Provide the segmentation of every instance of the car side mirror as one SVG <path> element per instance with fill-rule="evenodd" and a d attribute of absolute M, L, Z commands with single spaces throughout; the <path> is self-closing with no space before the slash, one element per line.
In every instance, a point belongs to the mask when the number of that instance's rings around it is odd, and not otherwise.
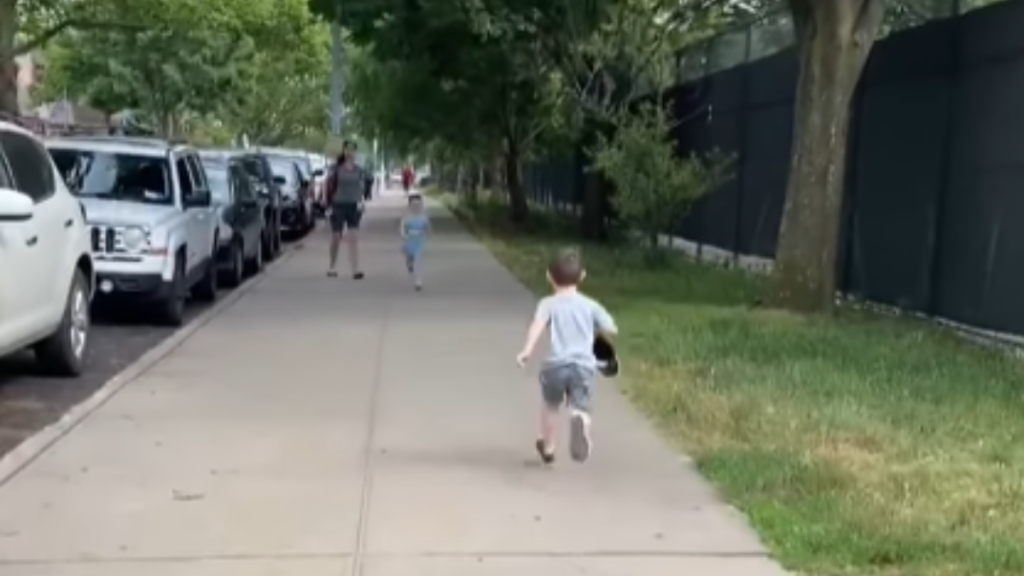
<path fill-rule="evenodd" d="M 193 192 L 193 193 L 184 203 L 186 208 L 209 208 L 212 204 L 212 197 L 209 191 L 202 191 L 198 190 Z"/>
<path fill-rule="evenodd" d="M 34 202 L 32 198 L 18 191 L 12 189 L 0 188 L 0 223 L 7 222 L 22 222 L 31 220 L 34 214 Z"/>
<path fill-rule="evenodd" d="M 276 175 L 273 177 L 273 181 L 276 185 L 281 186 L 285 185 L 287 183 L 287 179 L 283 176 Z"/>

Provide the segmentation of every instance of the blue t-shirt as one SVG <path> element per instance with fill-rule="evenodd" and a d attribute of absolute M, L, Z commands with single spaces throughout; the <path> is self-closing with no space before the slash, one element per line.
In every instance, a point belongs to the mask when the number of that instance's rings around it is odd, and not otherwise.
<path fill-rule="evenodd" d="M 589 369 L 596 369 L 597 361 L 593 353 L 593 345 L 596 332 L 617 333 L 617 327 L 614 320 L 604 307 L 594 300 L 577 292 L 551 295 L 542 299 L 538 304 L 535 314 L 535 320 L 547 324 L 550 340 L 550 354 L 543 364 L 545 368 L 569 365 L 575 365 Z"/>
<path fill-rule="evenodd" d="M 408 248 L 420 248 L 425 243 L 426 237 L 430 227 L 430 221 L 426 214 L 409 214 L 404 217 L 402 223 L 402 229 L 405 236 L 405 246 Z"/>

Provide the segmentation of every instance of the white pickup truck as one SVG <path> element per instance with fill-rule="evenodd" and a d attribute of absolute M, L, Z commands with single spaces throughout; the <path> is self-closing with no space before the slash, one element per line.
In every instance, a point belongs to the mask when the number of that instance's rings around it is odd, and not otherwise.
<path fill-rule="evenodd" d="M 218 220 L 205 173 L 194 148 L 158 139 L 90 136 L 54 139 L 45 143 L 60 172 L 71 190 L 81 201 L 90 229 L 90 239 L 96 267 L 98 298 L 146 300 L 154 302 L 160 321 L 172 325 L 182 324 L 186 299 L 189 295 L 209 302 L 217 297 L 217 267 L 215 258 L 218 241 Z"/>

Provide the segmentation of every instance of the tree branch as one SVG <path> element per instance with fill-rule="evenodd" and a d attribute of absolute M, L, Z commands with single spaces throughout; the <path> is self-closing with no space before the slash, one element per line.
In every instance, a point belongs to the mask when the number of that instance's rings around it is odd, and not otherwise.
<path fill-rule="evenodd" d="M 15 45 L 14 50 L 14 55 L 18 56 L 41 48 L 60 34 L 71 29 L 85 30 L 90 29 L 96 30 L 103 29 L 142 30 L 142 26 L 127 23 L 107 22 L 70 18 L 61 21 L 42 31 L 31 39 Z"/>

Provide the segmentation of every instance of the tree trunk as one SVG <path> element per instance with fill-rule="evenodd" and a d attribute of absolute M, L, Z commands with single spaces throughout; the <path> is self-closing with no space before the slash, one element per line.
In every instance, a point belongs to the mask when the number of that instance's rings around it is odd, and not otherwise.
<path fill-rule="evenodd" d="M 800 73 L 797 86 L 795 119 L 788 186 L 776 254 L 774 275 L 777 303 L 784 308 L 807 312 L 829 312 L 834 307 L 836 283 L 836 263 L 838 251 L 851 100 L 876 35 L 884 7 L 884 0 L 846 0 L 842 1 L 790 0 L 800 53 Z"/>
<path fill-rule="evenodd" d="M 0 0 L 0 112 L 18 116 L 20 112 L 18 100 L 17 71 L 17 65 L 15 61 L 15 44 L 17 32 L 17 0 Z"/>
<path fill-rule="evenodd" d="M 583 238 L 595 241 L 602 241 L 607 239 L 608 233 L 605 195 L 607 191 L 600 173 L 593 166 L 593 161 L 588 151 L 596 144 L 598 131 L 600 127 L 598 123 L 590 118 L 585 121 L 580 147 L 577 147 L 579 175 L 582 179 L 581 194 L 579 199 L 580 207 L 580 231 Z"/>
<path fill-rule="evenodd" d="M 174 113 L 170 112 L 165 113 L 160 115 L 161 131 L 161 135 L 163 138 L 170 139 L 174 138 L 175 134 L 176 119 Z"/>
<path fill-rule="evenodd" d="M 514 143 L 508 141 L 505 153 L 505 168 L 510 208 L 510 217 L 513 222 L 520 223 L 525 222 L 529 214 L 529 209 L 525 191 L 522 181 L 521 160 L 518 148 Z"/>

